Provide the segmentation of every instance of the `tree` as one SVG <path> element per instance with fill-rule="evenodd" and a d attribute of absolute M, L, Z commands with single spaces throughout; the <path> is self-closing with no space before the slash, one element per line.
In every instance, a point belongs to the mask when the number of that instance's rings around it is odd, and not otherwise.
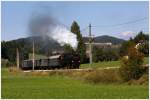
<path fill-rule="evenodd" d="M 75 52 L 71 46 L 67 44 L 65 44 L 64 47 L 64 51 L 67 53 L 74 53 Z"/>
<path fill-rule="evenodd" d="M 149 54 L 149 41 L 146 41 L 138 47 L 138 50 L 144 54 L 144 56 L 147 56 L 148 58 Z"/>
<path fill-rule="evenodd" d="M 140 43 L 138 42 L 145 40 L 149 41 L 149 35 L 144 34 L 142 31 L 137 34 L 139 35 L 136 35 L 135 39 L 134 37 L 134 42 L 136 43 Z"/>
<path fill-rule="evenodd" d="M 150 55 L 149 54 L 149 35 L 147 34 L 148 35 L 144 34 L 141 30 L 141 32 L 139 32 L 137 36 L 134 38 L 134 42 L 137 43 L 141 43 L 138 48 L 138 50 L 144 54 L 146 56 Z"/>
<path fill-rule="evenodd" d="M 149 41 L 149 35 L 148 34 L 144 34 L 142 31 L 138 33 L 133 39 L 131 37 L 130 40 L 123 42 L 120 48 L 120 56 L 128 55 L 127 54 L 128 48 L 132 45 L 136 45 L 138 43 L 143 43 L 144 45 L 143 44 L 141 48 L 140 46 L 140 51 L 146 55 L 148 55 L 149 51 L 148 53 L 149 49 L 148 51 L 149 47 L 149 45 L 147 41 Z"/>
<path fill-rule="evenodd" d="M 122 61 L 121 67 L 120 70 L 120 74 L 124 81 L 127 81 L 131 79 L 137 79 L 141 77 L 143 73 L 142 69 L 143 59 L 143 54 L 138 51 L 135 47 L 134 45 L 132 46 L 128 49 L 128 55 L 127 57 L 123 57 L 121 61 Z"/>
<path fill-rule="evenodd" d="M 130 39 L 131 40 L 123 42 L 120 48 L 119 54 L 121 55 L 119 56 L 123 56 L 127 55 L 128 51 L 128 48 L 131 46 L 135 45 L 134 41 Z"/>
<path fill-rule="evenodd" d="M 94 62 L 103 61 L 102 54 L 103 56 L 103 50 L 100 48 L 95 47 L 97 46 L 93 46 L 93 52 L 92 50 L 93 57 L 92 55 L 93 61 Z"/>
<path fill-rule="evenodd" d="M 93 53 L 92 51 L 93 55 L 93 62 L 104 61 L 114 61 L 119 59 L 119 57 L 117 49 L 113 48 L 99 48 L 95 46 L 93 48 Z"/>
<path fill-rule="evenodd" d="M 5 59 L 9 58 L 8 57 L 7 54 L 7 46 L 5 41 L 2 41 L 1 44 L 1 57 Z"/>
<path fill-rule="evenodd" d="M 13 41 L 4 42 L 3 40 L 2 45 L 2 58 L 7 59 L 11 62 L 15 64 L 16 62 L 16 49 L 18 48 L 20 55 L 20 60 L 27 59 L 28 57 L 28 52 L 29 50 L 27 48 L 27 44 L 25 47 L 25 41 L 17 41 L 13 40 Z"/>
<path fill-rule="evenodd" d="M 80 32 L 80 28 L 77 22 L 75 20 L 72 24 L 71 28 L 71 32 L 77 35 L 77 37 L 78 45 L 76 50 L 77 54 L 79 54 L 80 55 L 81 63 L 85 63 L 84 62 L 86 58 L 86 48 L 82 38 L 82 36 Z"/>
<path fill-rule="evenodd" d="M 115 61 L 119 59 L 119 56 L 117 52 L 113 49 L 107 49 L 109 50 L 105 51 L 106 59 L 106 61 Z"/>

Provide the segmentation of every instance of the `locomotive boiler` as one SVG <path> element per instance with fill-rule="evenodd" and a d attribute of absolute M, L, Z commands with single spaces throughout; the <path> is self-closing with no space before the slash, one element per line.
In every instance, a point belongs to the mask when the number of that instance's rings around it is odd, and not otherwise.
<path fill-rule="evenodd" d="M 63 54 L 50 56 L 49 58 L 45 59 L 35 59 L 34 62 L 34 69 L 36 70 L 45 69 L 43 70 L 50 69 L 78 69 L 80 65 L 80 58 L 78 54 L 64 53 Z M 30 60 L 24 60 L 22 63 L 22 67 L 20 67 L 24 70 L 31 70 L 33 66 L 33 61 L 32 59 Z"/>

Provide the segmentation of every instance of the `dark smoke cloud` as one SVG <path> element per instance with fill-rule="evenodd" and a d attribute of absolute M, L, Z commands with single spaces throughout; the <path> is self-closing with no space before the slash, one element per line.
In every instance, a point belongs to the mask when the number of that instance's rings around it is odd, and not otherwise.
<path fill-rule="evenodd" d="M 41 14 L 37 13 L 35 14 L 34 12 L 34 14 L 31 18 L 29 22 L 29 31 L 31 35 L 36 36 L 41 36 L 43 37 L 48 36 L 50 38 L 54 39 L 56 41 L 62 46 L 65 44 L 69 44 L 74 48 L 78 47 L 77 46 L 77 42 L 78 44 L 76 37 L 76 35 L 71 32 L 65 27 L 50 15 L 46 13 L 47 14 Z"/>
<path fill-rule="evenodd" d="M 44 15 L 38 14 L 33 16 L 32 16 L 29 23 L 29 30 L 31 35 L 41 35 L 39 36 L 43 35 L 46 35 L 46 33 L 51 32 L 53 29 L 52 28 L 56 27 L 57 23 L 50 15 Z"/>

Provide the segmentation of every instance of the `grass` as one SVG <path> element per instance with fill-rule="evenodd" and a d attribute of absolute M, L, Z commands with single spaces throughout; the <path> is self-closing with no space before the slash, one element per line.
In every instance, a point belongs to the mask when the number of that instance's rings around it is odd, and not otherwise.
<path fill-rule="evenodd" d="M 64 99 L 68 98 L 72 99 L 73 98 L 85 99 L 100 98 L 102 99 L 107 98 L 107 99 L 112 98 L 118 99 L 123 98 L 131 98 L 129 99 L 138 98 L 148 98 L 148 86 L 137 85 L 129 86 L 131 85 L 119 84 L 121 85 L 115 84 L 97 84 L 97 85 L 86 83 L 82 81 L 69 77 L 57 75 L 47 76 L 36 76 L 28 75 L 20 73 L 12 73 L 8 72 L 8 69 L 4 68 L 2 68 L 2 87 L 1 91 L 2 95 L 2 98 L 9 98 L 14 99 L 19 98 L 23 99 L 24 98 L 29 98 L 31 99 L 36 98 L 41 99 L 48 98 L 46 99 L 54 98 L 58 99 L 60 98 Z"/>
<path fill-rule="evenodd" d="M 144 57 L 144 64 L 149 64 L 149 57 Z"/>
<path fill-rule="evenodd" d="M 91 65 L 93 69 L 94 68 L 99 68 L 112 67 L 119 67 L 120 63 L 120 61 L 109 61 L 107 62 L 102 62 L 94 63 Z M 89 68 L 90 67 L 89 64 L 83 64 L 82 63 L 81 68 Z"/>
<path fill-rule="evenodd" d="M 112 67 L 120 67 L 120 61 L 109 61 L 107 62 L 103 61 L 105 62 L 100 62 L 91 64 L 92 68 L 99 68 Z M 144 65 L 147 64 L 149 64 L 149 57 L 144 57 Z M 79 67 L 82 68 L 90 68 L 89 64 L 83 64 Z"/>

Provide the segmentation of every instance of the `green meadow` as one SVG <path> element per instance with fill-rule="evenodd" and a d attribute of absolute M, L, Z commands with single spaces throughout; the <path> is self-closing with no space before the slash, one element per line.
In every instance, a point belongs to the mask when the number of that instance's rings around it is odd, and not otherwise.
<path fill-rule="evenodd" d="M 101 83 L 97 84 L 92 84 L 75 78 L 57 74 L 51 75 L 30 75 L 29 73 L 29 75 L 22 72 L 9 72 L 7 68 L 2 68 L 2 80 L 1 93 L 2 98 L 9 99 L 18 99 L 16 98 L 25 99 L 36 99 L 34 98 L 41 99 L 53 99 L 51 98 L 57 99 L 61 99 L 59 98 L 66 99 L 74 99 L 72 98 L 81 99 L 110 99 L 108 98 L 117 99 L 123 98 L 126 99 L 128 98 L 133 99 L 147 99 L 148 97 L 148 86 L 146 85 L 131 85 L 114 83 L 110 84 L 105 84 Z"/>
<path fill-rule="evenodd" d="M 100 62 L 91 64 L 91 66 L 88 65 L 90 64 L 83 64 L 82 63 L 81 68 L 90 68 L 92 65 L 92 68 L 99 68 L 112 67 L 120 67 L 121 62 L 119 61 L 109 61 L 107 62 Z M 149 63 L 149 58 L 148 57 L 144 57 L 144 63 L 143 61 L 144 65 Z"/>

